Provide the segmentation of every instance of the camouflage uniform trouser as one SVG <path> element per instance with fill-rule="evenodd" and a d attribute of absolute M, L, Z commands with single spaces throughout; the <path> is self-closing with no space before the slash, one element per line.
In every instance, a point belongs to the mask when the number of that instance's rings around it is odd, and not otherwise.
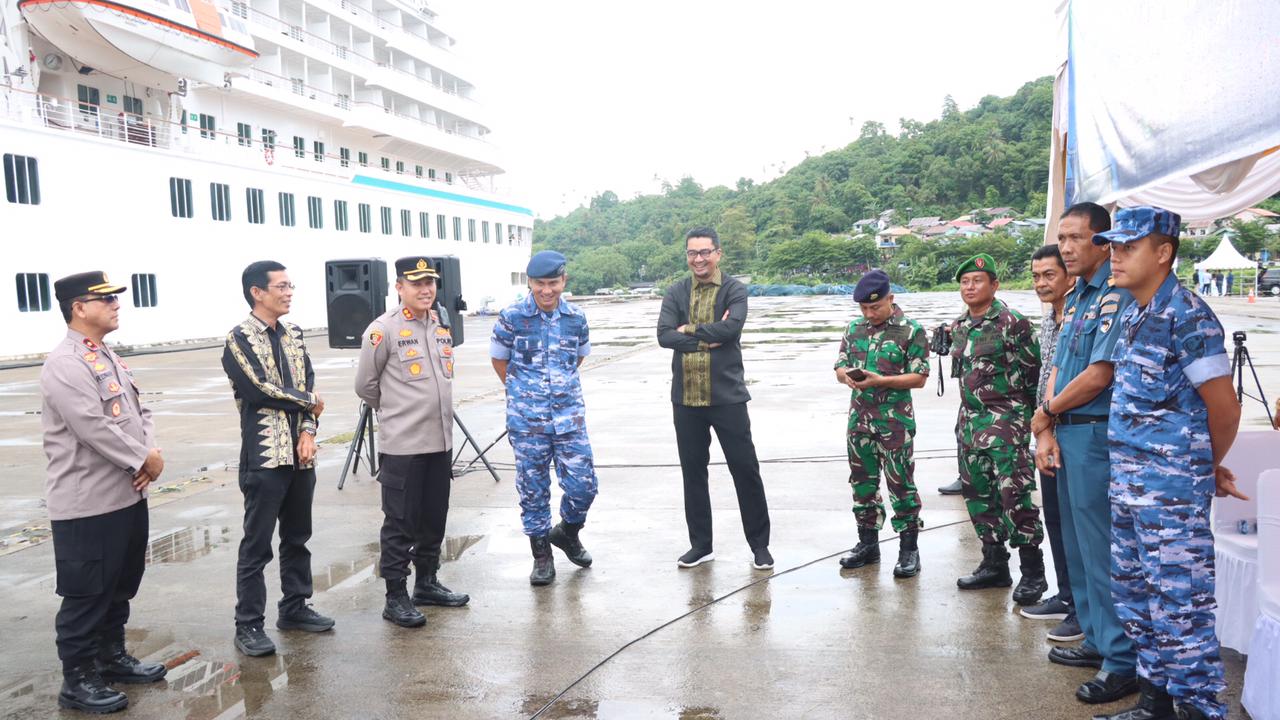
<path fill-rule="evenodd" d="M 592 451 L 585 429 L 563 434 L 509 432 L 509 438 L 513 448 L 517 473 L 516 488 L 519 493 L 523 528 L 525 535 L 536 537 L 548 534 L 551 527 L 550 500 L 550 464 L 554 458 L 562 496 L 560 506 L 560 517 L 567 523 L 583 523 L 597 492 L 597 480 L 594 470 Z"/>
<path fill-rule="evenodd" d="M 1170 694 L 1176 703 L 1193 705 L 1211 719 L 1227 718 L 1227 706 L 1216 697 L 1226 686 L 1214 625 L 1216 608 L 1213 534 L 1209 522 L 1209 508 L 1208 503 L 1166 506 L 1137 506 L 1112 503 L 1112 593 L 1119 620 L 1136 647 L 1138 673 Z"/>
<path fill-rule="evenodd" d="M 920 527 L 919 514 L 921 503 L 914 481 L 913 439 L 908 437 L 901 447 L 889 449 L 874 435 L 863 433 L 848 433 L 847 447 L 854 501 L 853 508 L 858 527 L 882 529 L 886 514 L 880 490 L 880 477 L 883 473 L 893 509 L 892 527 L 896 533 Z"/>
<path fill-rule="evenodd" d="M 1008 542 L 1012 546 L 1039 545 L 1043 538 L 1043 528 L 1038 509 L 1031 497 L 1036 488 L 1033 456 L 1028 446 L 1023 445 L 978 449 L 961 444 L 960 449 L 960 472 L 963 496 L 972 522 L 979 538 L 984 544 Z"/>

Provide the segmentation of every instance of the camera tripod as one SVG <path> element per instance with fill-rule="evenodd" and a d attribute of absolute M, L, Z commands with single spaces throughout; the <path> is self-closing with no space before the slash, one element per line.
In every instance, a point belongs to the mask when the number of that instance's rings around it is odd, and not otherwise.
<path fill-rule="evenodd" d="M 339 490 L 343 489 L 348 473 L 357 471 L 362 454 L 367 458 L 370 475 L 376 475 L 378 471 L 373 412 L 363 401 L 360 405 L 359 418 L 354 435 L 350 443 L 338 484 Z M 455 410 L 453 417 L 455 423 L 464 435 L 464 440 L 453 459 L 453 464 L 457 463 L 463 449 L 469 444 L 478 454 L 461 472 L 467 472 L 476 461 L 481 461 L 496 482 L 500 482 L 500 476 L 484 455 L 506 434 L 506 430 L 492 443 L 482 450 Z"/>
<path fill-rule="evenodd" d="M 1231 372 L 1235 379 L 1237 401 L 1242 404 L 1244 397 L 1249 397 L 1258 401 L 1262 404 L 1266 412 L 1269 423 L 1274 422 L 1269 405 L 1245 343 L 1247 337 L 1245 331 L 1237 331 L 1233 333 L 1234 350 L 1231 367 Z M 1245 392 L 1244 387 L 1244 367 L 1247 363 L 1258 393 L 1256 397 Z"/>

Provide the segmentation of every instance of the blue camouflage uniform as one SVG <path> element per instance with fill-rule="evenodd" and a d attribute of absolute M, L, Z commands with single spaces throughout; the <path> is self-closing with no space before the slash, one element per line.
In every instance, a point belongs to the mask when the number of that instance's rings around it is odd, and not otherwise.
<path fill-rule="evenodd" d="M 1110 567 L 1111 531 L 1107 490 L 1110 480 L 1110 462 L 1107 444 L 1108 417 L 1113 386 L 1106 387 L 1088 403 L 1063 412 L 1054 430 L 1061 454 L 1057 483 L 1061 529 L 1070 585 L 1085 643 L 1103 655 L 1103 671 L 1133 676 L 1136 662 L 1135 650 L 1117 617 L 1111 591 Z M 1114 287 L 1109 259 L 1090 278 L 1078 277 L 1075 289 L 1067 298 L 1053 362 L 1057 372 L 1054 389 L 1055 396 L 1094 362 L 1110 362 L 1122 329 L 1119 318 L 1134 301 L 1130 291 Z"/>
<path fill-rule="evenodd" d="M 1211 500 L 1215 491 L 1215 473 L 1206 406 L 1196 390 L 1206 381 L 1231 375 L 1223 328 L 1210 308 L 1170 273 L 1146 308 L 1131 306 L 1120 321 L 1126 326 L 1114 353 L 1115 376 L 1108 435 L 1112 466 L 1112 594 L 1124 630 L 1137 646 L 1138 673 L 1168 693 L 1176 703 L 1194 706 L 1210 718 L 1227 718 L 1227 706 L 1216 697 L 1226 687 L 1214 624 L 1216 611 L 1213 537 L 1209 520 Z"/>
<path fill-rule="evenodd" d="M 502 310 L 492 332 L 490 356 L 508 361 L 506 423 L 515 456 L 524 534 L 533 537 L 547 536 L 551 526 L 549 465 L 554 458 L 562 493 L 560 513 L 565 523 L 582 524 L 597 492 L 597 481 L 585 421 L 585 410 L 578 368 L 579 362 L 591 352 L 586 314 L 563 298 L 552 313 L 540 311 L 532 294 Z"/>

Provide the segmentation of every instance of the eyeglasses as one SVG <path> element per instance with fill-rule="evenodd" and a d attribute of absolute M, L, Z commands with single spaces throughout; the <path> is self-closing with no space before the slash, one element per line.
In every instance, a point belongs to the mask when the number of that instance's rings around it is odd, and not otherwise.
<path fill-rule="evenodd" d="M 709 258 L 720 250 L 717 248 L 710 248 L 712 249 L 690 250 L 686 251 L 686 257 L 691 260 L 697 258 L 701 258 L 705 259 Z"/>
<path fill-rule="evenodd" d="M 103 302 L 104 304 L 111 305 L 119 303 L 119 299 L 118 295 L 111 294 L 113 295 L 103 295 L 83 296 L 77 299 L 77 301 L 85 303 L 92 302 Z"/>
<path fill-rule="evenodd" d="M 273 289 L 278 291 L 282 293 L 288 290 L 296 290 L 296 285 L 292 283 L 282 283 L 284 282 L 273 285 L 269 285 L 267 289 Z"/>

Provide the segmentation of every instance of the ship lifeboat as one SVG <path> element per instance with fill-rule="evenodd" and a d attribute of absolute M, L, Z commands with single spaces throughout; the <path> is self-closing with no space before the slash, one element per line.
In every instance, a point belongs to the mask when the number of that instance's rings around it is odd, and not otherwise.
<path fill-rule="evenodd" d="M 178 78 L 186 78 L 210 84 L 222 84 L 227 75 L 242 74 L 258 57 L 247 29 L 240 19 L 216 6 L 211 0 L 19 0 L 18 6 L 25 19 L 42 36 L 83 65 L 109 75 L 169 91 L 178 89 Z"/>

